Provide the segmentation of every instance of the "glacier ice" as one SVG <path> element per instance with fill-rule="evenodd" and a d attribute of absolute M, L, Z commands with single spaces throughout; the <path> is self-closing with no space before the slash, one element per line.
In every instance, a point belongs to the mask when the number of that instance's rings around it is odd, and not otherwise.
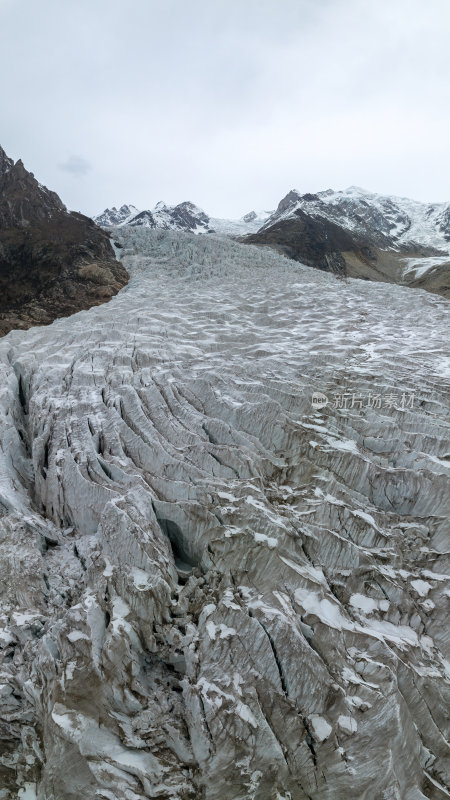
<path fill-rule="evenodd" d="M 265 250 L 216 237 L 124 228 L 115 231 L 131 281 L 111 302 L 41 328 L 12 332 L 0 342 L 0 654 L 0 798 L 140 800 L 154 798 L 222 800 L 304 800 L 414 800 L 447 797 L 448 631 L 444 625 L 448 601 L 449 433 L 448 300 L 388 284 L 339 280 Z M 382 404 L 338 406 L 332 398 L 381 396 Z M 311 407 L 312 392 L 323 392 L 330 400 L 320 411 Z"/>

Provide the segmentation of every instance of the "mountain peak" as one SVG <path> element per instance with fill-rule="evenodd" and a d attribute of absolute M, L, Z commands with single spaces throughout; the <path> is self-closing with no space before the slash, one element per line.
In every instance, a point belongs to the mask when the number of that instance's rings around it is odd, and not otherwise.
<path fill-rule="evenodd" d="M 8 157 L 6 153 L 0 145 L 0 176 L 6 174 L 14 165 L 14 161 Z"/>
<path fill-rule="evenodd" d="M 39 183 L 32 172 L 28 171 L 20 158 L 16 163 L 6 155 L 4 150 L 0 147 L 0 174 L 3 179 L 0 185 L 0 222 L 3 227 L 14 225 L 28 225 L 34 222 L 49 219 L 56 213 L 68 211 L 57 194 Z"/>
<path fill-rule="evenodd" d="M 21 159 L 14 163 L 0 147 L 0 293 L 2 300 L 0 311 L 0 336 L 15 327 L 25 328 L 38 324 L 47 324 L 56 318 L 106 301 L 128 281 L 126 271 L 116 260 L 108 236 L 87 217 L 68 211 L 57 194 L 39 183 L 31 172 L 26 169 Z"/>
<path fill-rule="evenodd" d="M 353 185 L 344 190 L 345 195 L 346 194 L 359 195 L 369 195 L 373 194 L 368 190 L 358 186 L 354 185 Z"/>
<path fill-rule="evenodd" d="M 118 211 L 114 208 L 107 209 L 101 214 L 94 217 L 94 221 L 103 227 L 120 226 L 126 225 L 134 227 L 157 228 L 168 230 L 181 230 L 199 233 L 211 233 L 210 220 L 203 210 L 190 201 L 184 201 L 174 206 L 169 206 L 163 201 L 159 201 L 152 210 L 148 209 L 140 211 L 133 206 L 122 206 Z"/>
<path fill-rule="evenodd" d="M 301 195 L 299 191 L 294 189 L 291 189 L 286 196 L 282 199 L 278 205 L 276 213 L 282 213 L 295 204 L 301 199 Z"/>

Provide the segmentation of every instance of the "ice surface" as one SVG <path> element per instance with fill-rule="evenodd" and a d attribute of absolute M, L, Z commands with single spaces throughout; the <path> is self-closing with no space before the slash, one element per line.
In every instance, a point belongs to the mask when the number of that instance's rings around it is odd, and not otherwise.
<path fill-rule="evenodd" d="M 12 332 L 0 342 L 0 452 L 2 468 L 0 531 L 0 667 L 2 732 L 17 781 L 8 800 L 36 785 L 37 798 L 99 796 L 114 800 L 160 797 L 223 800 L 232 785 L 235 796 L 264 800 L 272 796 L 334 800 L 398 796 L 410 800 L 424 800 L 424 764 L 440 785 L 445 781 L 447 614 L 449 384 L 447 370 L 448 302 L 440 297 L 387 284 L 340 280 L 269 252 L 218 236 L 124 228 L 116 232 L 132 279 L 109 303 L 38 329 Z M 341 393 L 414 395 L 414 403 L 401 411 L 398 404 L 342 409 L 333 400 Z M 321 390 L 330 399 L 319 415 L 312 407 L 311 393 Z"/>

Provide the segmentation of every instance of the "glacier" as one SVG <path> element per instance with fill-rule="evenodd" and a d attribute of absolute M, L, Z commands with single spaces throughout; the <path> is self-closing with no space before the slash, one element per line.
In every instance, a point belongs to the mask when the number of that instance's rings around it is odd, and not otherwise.
<path fill-rule="evenodd" d="M 226 800 L 421 800 L 448 797 L 448 662 L 449 406 L 448 301 L 436 295 L 389 284 L 344 279 L 303 266 L 272 251 L 216 236 L 123 227 L 113 232 L 131 281 L 109 303 L 29 331 L 13 331 L 0 341 L 0 800 L 143 800 L 148 798 Z M 313 407 L 312 393 L 326 395 L 326 406 Z"/>

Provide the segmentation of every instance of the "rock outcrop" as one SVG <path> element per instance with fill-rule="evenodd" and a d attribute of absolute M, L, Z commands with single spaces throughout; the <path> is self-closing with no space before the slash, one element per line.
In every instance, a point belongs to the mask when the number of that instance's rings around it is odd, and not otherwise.
<path fill-rule="evenodd" d="M 50 323 L 55 319 L 109 300 L 129 280 L 126 271 L 116 259 L 108 235 L 89 218 L 77 213 L 68 212 L 58 195 L 37 182 L 33 174 L 27 171 L 20 160 L 15 163 L 0 149 L 0 336 L 15 328 L 23 328 Z"/>
<path fill-rule="evenodd" d="M 449 360 L 444 348 L 449 302 L 433 294 L 380 283 L 337 280 L 334 275 L 309 269 L 272 251 L 215 237 L 125 228 L 118 231 L 124 264 L 133 276 L 128 288 L 106 304 L 40 329 L 13 332 L 0 343 L 0 569 L 0 800 L 151 800 L 349 800 L 440 800 L 448 796 L 448 660 Z"/>
<path fill-rule="evenodd" d="M 307 265 L 323 270 L 333 272 L 342 276 L 347 274 L 345 253 L 352 253 L 357 260 L 368 264 L 374 253 L 372 248 L 362 241 L 358 241 L 345 229 L 323 218 L 313 218 L 300 209 L 296 209 L 294 216 L 284 220 L 278 221 L 254 234 L 250 234 L 246 238 L 240 240 L 252 244 L 259 244 L 271 246 L 288 257 Z"/>

